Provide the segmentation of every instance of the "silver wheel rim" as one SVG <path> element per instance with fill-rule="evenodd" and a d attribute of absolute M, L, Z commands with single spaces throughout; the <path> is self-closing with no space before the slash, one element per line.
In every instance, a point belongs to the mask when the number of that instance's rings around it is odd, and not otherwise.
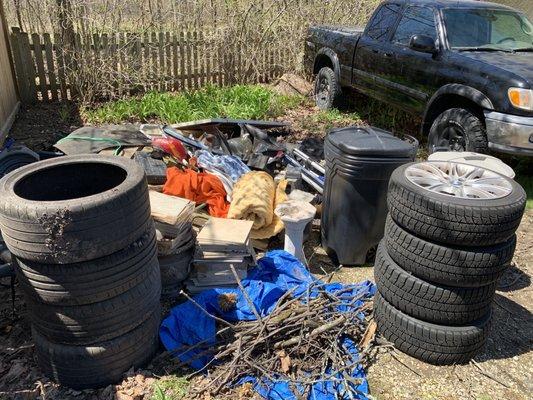
<path fill-rule="evenodd" d="M 408 167 L 405 171 L 405 175 L 408 180 L 419 187 L 432 192 L 458 198 L 486 200 L 502 198 L 508 195 L 512 192 L 512 186 L 508 179 L 492 171 L 476 166 L 466 164 L 451 162 L 422 162 Z"/>

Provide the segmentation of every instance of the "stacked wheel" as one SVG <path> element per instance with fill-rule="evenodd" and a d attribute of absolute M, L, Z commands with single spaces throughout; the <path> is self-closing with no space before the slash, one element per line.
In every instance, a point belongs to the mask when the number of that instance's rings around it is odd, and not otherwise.
<path fill-rule="evenodd" d="M 39 366 L 49 377 L 64 385 L 78 389 L 98 387 L 119 381 L 128 368 L 140 366 L 150 360 L 158 346 L 161 282 L 157 253 L 155 229 L 151 218 L 147 184 L 143 170 L 132 161 L 116 157 L 90 156 L 73 156 L 44 161 L 21 168 L 0 179 L 0 191 L 3 195 L 0 204 L 0 225 L 6 244 L 16 260 L 16 271 L 20 286 L 25 296 Z"/>
<path fill-rule="evenodd" d="M 423 162 L 404 165 L 395 170 L 391 177 L 388 196 L 389 215 L 386 223 L 385 236 L 378 248 L 375 265 L 375 278 L 378 290 L 375 300 L 375 318 L 380 332 L 400 350 L 412 356 L 433 364 L 466 363 L 484 348 L 491 321 L 491 304 L 494 297 L 497 281 L 511 262 L 516 244 L 515 232 L 519 225 L 525 208 L 526 194 L 522 187 L 513 180 L 491 171 L 469 165 L 450 162 Z"/>

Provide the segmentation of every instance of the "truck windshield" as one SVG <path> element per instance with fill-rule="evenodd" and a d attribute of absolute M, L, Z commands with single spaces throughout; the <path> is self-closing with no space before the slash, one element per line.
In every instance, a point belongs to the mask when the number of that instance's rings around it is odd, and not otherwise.
<path fill-rule="evenodd" d="M 533 26 L 526 16 L 517 12 L 503 10 L 481 9 L 444 9 L 443 14 L 450 48 L 461 51 L 533 51 Z"/>

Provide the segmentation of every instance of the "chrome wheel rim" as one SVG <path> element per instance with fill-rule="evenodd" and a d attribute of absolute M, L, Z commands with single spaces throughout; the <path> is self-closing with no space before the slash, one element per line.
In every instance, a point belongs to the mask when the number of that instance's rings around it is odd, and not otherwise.
<path fill-rule="evenodd" d="M 508 195 L 512 192 L 512 186 L 508 179 L 492 171 L 476 166 L 453 162 L 424 162 L 410 165 L 405 171 L 405 176 L 410 182 L 423 189 L 432 192 L 458 198 L 486 200 L 502 198 Z"/>

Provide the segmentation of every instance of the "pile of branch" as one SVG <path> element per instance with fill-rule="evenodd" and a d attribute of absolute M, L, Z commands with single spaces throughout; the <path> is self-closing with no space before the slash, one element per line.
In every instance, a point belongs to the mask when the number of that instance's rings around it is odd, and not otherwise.
<path fill-rule="evenodd" d="M 323 284 L 317 283 L 309 287 L 307 291 L 297 296 L 293 296 L 293 291 L 287 292 L 277 303 L 274 309 L 268 316 L 261 318 L 250 299 L 244 294 L 257 320 L 232 324 L 214 317 L 219 325 L 216 346 L 205 347 L 201 355 L 214 354 L 213 360 L 204 368 L 208 376 L 198 385 L 192 388 L 192 394 L 204 398 L 206 394 L 217 395 L 229 391 L 242 377 L 253 375 L 258 382 L 269 383 L 279 381 L 288 382 L 292 392 L 306 398 L 313 385 L 319 382 L 328 381 L 340 384 L 345 392 L 345 398 L 355 398 L 356 388 L 361 382 L 350 375 L 360 362 L 364 365 L 369 351 L 369 343 L 375 331 L 375 325 L 369 322 L 372 305 L 363 294 L 355 296 L 349 294 L 349 289 L 340 290 L 333 294 L 325 291 Z M 342 344 L 346 338 L 359 345 L 360 355 L 356 361 Z M 359 307 L 354 306 L 358 300 L 364 301 L 363 306 Z M 219 299 L 221 303 L 227 300 Z M 340 311 L 339 307 L 346 311 Z"/>

